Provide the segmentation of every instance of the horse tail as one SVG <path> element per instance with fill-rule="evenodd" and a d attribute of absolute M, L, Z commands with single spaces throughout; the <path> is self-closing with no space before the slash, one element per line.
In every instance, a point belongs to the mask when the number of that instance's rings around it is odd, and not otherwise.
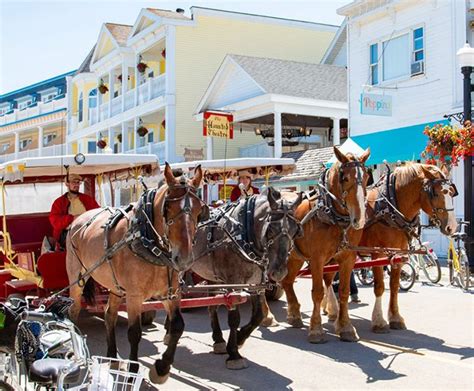
<path fill-rule="evenodd" d="M 95 296 L 96 292 L 96 286 L 94 280 L 91 278 L 89 278 L 84 287 L 83 292 L 83 296 L 85 300 L 88 305 L 93 306 L 96 304 Z"/>

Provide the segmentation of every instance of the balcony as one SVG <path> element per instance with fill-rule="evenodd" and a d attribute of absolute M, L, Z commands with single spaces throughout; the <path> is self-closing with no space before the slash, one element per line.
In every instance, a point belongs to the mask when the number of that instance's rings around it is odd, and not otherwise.
<path fill-rule="evenodd" d="M 115 116 L 123 112 L 125 112 L 139 105 L 141 105 L 165 94 L 165 89 L 166 75 L 163 74 L 157 77 L 148 79 L 146 82 L 138 86 L 138 104 L 135 104 L 135 89 L 132 89 L 126 92 L 125 95 L 121 95 L 114 98 L 110 101 L 102 103 L 99 107 L 99 118 L 97 118 L 97 110 L 91 110 L 90 113 L 89 124 L 94 125 L 107 119 Z M 76 124 L 72 120 L 72 130 L 77 129 Z M 122 106 L 122 102 L 125 97 L 125 101 Z M 109 110 L 109 106 L 111 103 L 111 110 Z"/>
<path fill-rule="evenodd" d="M 41 115 L 50 113 L 58 110 L 67 108 L 67 98 L 60 98 L 62 99 L 53 100 L 47 103 L 39 102 L 34 107 L 30 107 L 22 110 L 15 109 L 13 113 L 6 115 L 0 116 L 0 125 L 6 125 L 22 120 Z"/>
<path fill-rule="evenodd" d="M 4 163 L 12 160 L 25 158 L 30 157 L 39 157 L 39 151 L 36 147 L 35 149 L 30 149 L 23 151 L 19 151 L 17 158 L 14 153 L 0 155 L 0 163 Z M 66 144 L 59 144 L 43 147 L 41 156 L 57 156 L 66 154 Z"/>
<path fill-rule="evenodd" d="M 165 144 L 166 144 L 163 140 L 163 142 L 154 143 L 150 143 L 146 145 L 141 147 L 137 147 L 137 149 L 135 150 L 131 150 L 125 152 L 129 153 L 134 154 L 132 153 L 141 154 L 153 154 L 157 156 L 159 160 L 160 164 L 163 164 L 165 160 Z"/>
<path fill-rule="evenodd" d="M 251 145 L 244 147 L 240 147 L 239 150 L 239 157 L 273 157 L 273 149 L 265 142 L 261 143 Z"/>

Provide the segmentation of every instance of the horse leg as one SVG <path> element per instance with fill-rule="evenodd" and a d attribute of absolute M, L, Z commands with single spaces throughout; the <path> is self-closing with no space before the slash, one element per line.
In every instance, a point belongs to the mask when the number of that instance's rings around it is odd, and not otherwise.
<path fill-rule="evenodd" d="M 233 370 L 242 369 L 249 367 L 246 361 L 238 352 L 238 347 L 237 338 L 238 328 L 240 324 L 240 314 L 238 306 L 235 306 L 235 308 L 228 310 L 228 322 L 230 330 L 228 342 L 227 347 L 227 352 L 229 356 L 226 361 L 226 367 Z"/>
<path fill-rule="evenodd" d="M 345 251 L 336 257 L 339 264 L 339 314 L 335 324 L 336 332 L 342 341 L 353 342 L 358 341 L 359 337 L 355 329 L 351 323 L 348 312 L 348 301 L 350 293 L 350 276 L 354 266 L 356 258 L 356 254 L 352 251 Z"/>
<path fill-rule="evenodd" d="M 165 335 L 163 339 L 163 343 L 166 347 L 167 346 L 169 345 L 170 337 L 169 331 L 170 329 L 170 322 L 169 317 L 167 314 L 164 325 L 165 331 Z"/>
<path fill-rule="evenodd" d="M 260 325 L 264 327 L 274 327 L 279 325 L 270 309 L 270 308 L 266 299 L 265 295 L 263 295 L 262 309 L 263 313 L 263 319 Z"/>
<path fill-rule="evenodd" d="M 260 294 L 251 296 L 252 307 L 252 311 L 251 318 L 248 324 L 244 326 L 238 331 L 237 338 L 237 344 L 240 349 L 249 337 L 254 330 L 260 325 L 264 316 L 263 311 L 263 302 L 265 302 L 265 292 Z"/>
<path fill-rule="evenodd" d="M 322 260 L 315 259 L 313 258 L 310 264 L 312 279 L 312 292 L 313 308 L 308 335 L 308 341 L 311 343 L 323 343 L 327 342 L 325 338 L 325 333 L 322 327 L 321 312 L 321 304 L 324 295 L 323 280 L 323 268 L 324 266 Z"/>
<path fill-rule="evenodd" d="M 374 291 L 376 298 L 372 314 L 372 331 L 375 333 L 388 333 L 389 329 L 388 325 L 384 318 L 383 314 L 382 303 L 382 298 L 384 291 L 384 272 L 383 267 L 377 266 L 372 268 L 373 273 L 374 277 Z M 372 259 L 378 259 L 380 255 L 376 254 L 372 254 Z"/>
<path fill-rule="evenodd" d="M 128 321 L 128 339 L 130 346 L 130 350 L 129 359 L 134 361 L 138 361 L 138 348 L 140 340 L 142 335 L 141 320 L 142 305 L 144 298 L 140 295 L 137 296 L 127 295 L 126 298 Z M 139 368 L 131 365 L 130 370 L 135 373 Z"/>
<path fill-rule="evenodd" d="M 339 310 L 338 302 L 333 289 L 332 283 L 335 273 L 324 273 L 323 277 L 325 284 L 325 306 L 323 303 L 321 304 L 323 308 L 323 313 L 327 314 L 330 321 L 336 321 Z"/>
<path fill-rule="evenodd" d="M 110 292 L 109 296 L 107 306 L 105 313 L 105 323 L 107 343 L 107 357 L 117 358 L 117 354 L 116 337 L 115 331 L 118 314 L 118 310 L 120 305 L 122 301 L 122 297 L 116 295 Z"/>
<path fill-rule="evenodd" d="M 81 303 L 83 287 L 82 287 L 78 284 L 74 284 L 69 290 L 69 297 L 73 300 L 73 304 L 71 306 L 69 310 L 69 316 L 71 320 L 75 323 L 77 323 L 79 315 L 81 308 Z"/>
<path fill-rule="evenodd" d="M 226 347 L 226 343 L 223 337 L 222 330 L 221 330 L 217 312 L 218 306 L 208 306 L 208 310 L 211 322 L 212 334 L 212 338 L 214 342 L 213 347 L 213 353 L 218 354 L 223 354 L 227 353 Z"/>
<path fill-rule="evenodd" d="M 404 319 L 399 312 L 398 299 L 398 295 L 400 283 L 400 279 L 401 269 L 402 264 L 398 264 L 393 266 L 392 265 L 390 276 L 390 296 L 388 316 L 389 324 L 391 329 L 407 330 L 407 328 Z"/>
<path fill-rule="evenodd" d="M 281 285 L 285 292 L 287 300 L 287 322 L 293 327 L 298 328 L 302 328 L 304 325 L 301 316 L 300 309 L 300 305 L 294 290 L 293 285 L 297 275 L 302 266 L 304 261 L 298 258 L 295 258 L 290 256 L 288 264 L 288 273 L 286 277 L 281 281 Z"/>
<path fill-rule="evenodd" d="M 168 379 L 172 363 L 173 363 L 177 345 L 180 338 L 184 330 L 184 321 L 180 311 L 179 303 L 179 299 L 174 300 L 167 300 L 163 302 L 170 320 L 169 323 L 169 343 L 166 350 L 163 354 L 161 359 L 156 360 L 153 366 L 150 368 L 149 377 L 152 382 L 156 384 L 163 384 Z"/>

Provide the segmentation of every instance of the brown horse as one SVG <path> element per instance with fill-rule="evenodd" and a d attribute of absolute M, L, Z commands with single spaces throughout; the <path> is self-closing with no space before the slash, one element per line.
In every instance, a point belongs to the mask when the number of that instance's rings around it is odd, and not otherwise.
<path fill-rule="evenodd" d="M 321 343 L 325 341 L 324 332 L 321 323 L 320 308 L 324 293 L 323 282 L 323 267 L 334 257 L 339 262 L 340 283 L 339 292 L 341 303 L 339 314 L 336 324 L 336 331 L 342 340 L 349 341 L 354 341 L 358 339 L 357 333 L 351 323 L 348 314 L 348 302 L 351 271 L 355 262 L 356 252 L 345 249 L 345 244 L 357 244 L 362 234 L 361 228 L 365 225 L 365 190 L 368 177 L 364 165 L 370 154 L 369 148 L 358 158 L 351 154 L 344 154 L 334 147 L 334 152 L 338 160 L 327 172 L 323 178 L 320 194 L 316 199 L 305 199 L 295 212 L 296 218 L 302 221 L 304 230 L 304 237 L 295 240 L 295 248 L 290 255 L 288 263 L 288 273 L 281 283 L 288 301 L 287 320 L 293 327 L 303 327 L 299 304 L 293 288 L 294 281 L 305 260 L 309 262 L 313 285 L 312 291 L 313 309 L 310 325 L 308 338 L 311 343 Z M 273 315 L 269 312 L 264 322 L 268 325 L 273 321 Z M 317 204 L 328 198 L 332 201 L 324 201 L 324 205 Z"/>
<path fill-rule="evenodd" d="M 110 256 L 109 260 L 103 263 L 90 274 L 91 278 L 110 291 L 105 317 L 107 340 L 107 356 L 117 357 L 115 330 L 118 310 L 125 294 L 128 317 L 128 337 L 131 347 L 130 360 L 138 360 L 138 345 L 141 338 L 141 322 L 142 302 L 152 297 L 161 297 L 170 321 L 170 338 L 168 346 L 161 359 L 156 361 L 150 371 L 150 379 L 156 383 L 163 383 L 167 379 L 174 357 L 177 343 L 184 330 L 184 322 L 180 312 L 178 289 L 178 272 L 188 269 L 193 263 L 192 250 L 198 219 L 203 210 L 203 204 L 196 194 L 196 190 L 200 185 L 202 178 L 202 171 L 199 165 L 193 179 L 175 178 L 169 165 L 166 164 L 164 174 L 165 184 L 155 190 L 147 190 L 142 199 L 128 214 L 127 218 L 122 218 L 106 237 L 103 228 L 110 216 L 107 208 L 97 209 L 85 213 L 74 221 L 67 239 L 67 270 L 70 282 L 77 281 L 88 269 L 92 269 L 105 251 L 103 242 L 107 240 L 112 246 L 132 236 L 139 240 L 121 248 Z M 70 313 L 73 320 L 78 320 L 83 284 L 75 284 L 70 290 L 70 295 L 75 301 Z M 155 265 L 136 255 L 139 250 L 155 261 L 160 260 Z M 136 243 L 145 243 L 144 236 L 151 251 Z M 143 230 L 132 230 L 141 222 Z"/>
<path fill-rule="evenodd" d="M 367 204 L 368 225 L 363 231 L 360 246 L 408 249 L 409 243 L 412 236 L 412 228 L 417 228 L 420 210 L 424 211 L 433 220 L 437 221 L 443 234 L 449 235 L 456 231 L 457 226 L 452 199 L 457 193 L 455 186 L 448 178 L 448 172 L 445 168 L 441 170 L 435 166 L 424 164 L 410 163 L 405 166 L 396 168 L 392 174 L 387 174 L 380 183 L 368 191 Z M 382 297 L 384 290 L 384 278 L 383 267 L 374 267 L 374 290 L 376 299 L 372 315 L 372 331 L 385 334 L 390 329 L 406 329 L 405 322 L 399 311 L 398 298 L 400 275 L 401 268 L 393 266 L 390 275 L 390 297 L 388 315 L 389 324 L 385 321 L 382 310 Z M 393 211 L 377 217 L 377 212 L 380 208 L 375 204 L 391 197 L 383 191 L 387 183 L 393 182 L 395 195 L 392 205 L 396 207 L 402 216 Z M 325 280 L 327 287 L 332 279 L 332 275 L 325 275 Z M 373 259 L 385 256 L 375 252 L 371 254 Z M 327 300 L 335 300 L 330 295 Z M 335 307 L 333 302 L 330 307 Z"/>

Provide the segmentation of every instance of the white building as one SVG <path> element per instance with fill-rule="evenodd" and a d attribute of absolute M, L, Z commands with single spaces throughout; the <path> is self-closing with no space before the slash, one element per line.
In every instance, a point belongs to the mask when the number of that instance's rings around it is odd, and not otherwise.
<path fill-rule="evenodd" d="M 392 164 L 400 160 L 419 160 L 428 139 L 423 134 L 425 125 L 448 120 L 444 116 L 462 111 L 462 77 L 455 53 L 467 41 L 472 41 L 472 31 L 470 24 L 472 17 L 469 1 L 447 1 L 425 0 L 414 1 L 394 0 L 357 0 L 339 9 L 337 13 L 346 17 L 347 31 L 348 95 L 350 136 L 363 147 L 371 146 L 372 154 L 369 164 L 379 164 L 385 159 Z M 453 171 L 453 178 L 461 192 L 455 200 L 456 216 L 464 217 L 463 164 Z M 447 239 L 435 231 L 425 233 L 431 240 L 435 240 L 435 250 L 440 254 L 447 254 Z"/>

